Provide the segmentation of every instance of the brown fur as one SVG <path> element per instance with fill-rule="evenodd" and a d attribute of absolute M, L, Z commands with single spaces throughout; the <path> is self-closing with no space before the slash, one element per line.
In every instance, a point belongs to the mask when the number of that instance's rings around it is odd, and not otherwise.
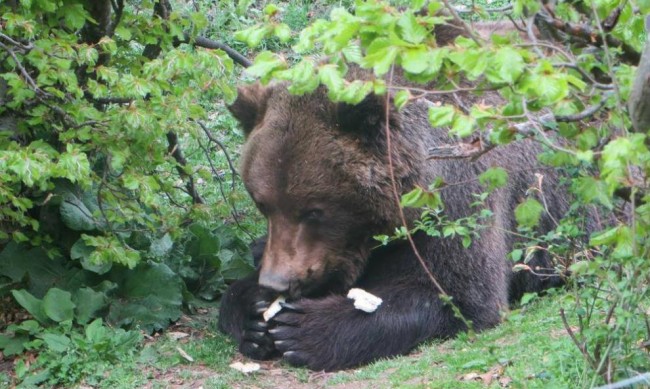
<path fill-rule="evenodd" d="M 439 240 L 418 232 L 413 239 L 428 268 L 476 331 L 499 324 L 501 311 L 525 292 L 544 289 L 554 282 L 555 278 L 535 277 L 525 273 L 513 274 L 507 256 L 516 238 L 506 232 L 516 230 L 513 208 L 526 197 L 526 192 L 537 180 L 535 173 L 543 174 L 546 201 L 557 219 L 568 206 L 555 175 L 537 165 L 535 157 L 540 147 L 531 141 L 518 142 L 492 151 L 477 160 L 427 160 L 428 147 L 456 142 L 444 128 L 431 128 L 427 119 L 429 101 L 414 101 L 398 112 L 391 105 L 387 124 L 384 97 L 371 95 L 357 106 L 332 103 L 323 88 L 304 96 L 291 96 L 283 83 L 264 87 L 257 84 L 241 88 L 231 111 L 241 123 L 247 138 L 242 154 L 241 172 L 246 188 L 268 222 L 268 236 L 257 273 L 232 285 L 222 299 L 219 327 L 236 338 L 244 355 L 261 360 L 281 355 L 288 363 L 332 371 L 407 352 L 427 338 L 447 338 L 467 328 L 441 300 L 409 245 L 400 240 L 380 249 L 372 236 L 391 233 L 400 225 L 399 208 L 393 192 L 388 158 L 390 154 L 398 193 L 402 194 L 418 185 L 426 187 L 438 176 L 448 185 L 440 192 L 445 203 L 445 215 L 452 220 L 471 215 L 473 194 L 482 192 L 476 176 L 496 165 L 509 170 L 509 184 L 489 196 L 487 206 L 495 213 L 490 223 L 466 250 L 458 237 Z M 376 312 L 369 314 L 356 310 L 344 294 L 352 287 L 361 287 L 385 300 Z M 288 296 L 290 303 L 269 324 L 262 321 L 259 315 L 279 292 Z M 550 260 L 540 253 L 528 265 L 551 268 Z M 539 227 L 546 232 L 553 226 L 547 214 Z M 409 224 L 419 216 L 419 210 L 406 210 Z M 369 76 L 353 68 L 354 78 Z M 472 96 L 459 96 L 465 103 L 472 103 Z"/>

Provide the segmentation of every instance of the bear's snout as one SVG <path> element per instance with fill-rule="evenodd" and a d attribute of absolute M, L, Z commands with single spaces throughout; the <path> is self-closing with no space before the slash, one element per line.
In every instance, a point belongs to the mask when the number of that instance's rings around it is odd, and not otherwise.
<path fill-rule="evenodd" d="M 270 271 L 265 271 L 263 267 L 260 272 L 259 281 L 258 281 L 261 286 L 274 290 L 278 292 L 286 292 L 289 288 L 290 283 L 290 279 L 284 275 L 280 274 Z"/>

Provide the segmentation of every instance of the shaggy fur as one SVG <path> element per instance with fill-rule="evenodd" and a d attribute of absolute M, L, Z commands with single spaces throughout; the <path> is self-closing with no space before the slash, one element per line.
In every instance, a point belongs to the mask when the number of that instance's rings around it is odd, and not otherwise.
<path fill-rule="evenodd" d="M 268 237 L 257 273 L 232 285 L 222 297 L 219 328 L 239 341 L 242 353 L 256 360 L 281 356 L 289 362 L 316 370 L 337 370 L 408 352 L 425 339 L 450 337 L 467 328 L 441 300 L 407 242 L 397 242 L 375 249 L 374 234 L 390 234 L 400 225 L 399 210 L 393 196 L 387 157 L 386 126 L 383 97 L 371 96 L 357 106 L 331 103 L 322 89 L 305 96 L 291 96 L 281 83 L 267 87 L 256 85 L 242 88 L 231 110 L 245 129 L 247 138 L 242 157 L 241 173 L 247 189 L 268 222 Z M 440 239 L 418 234 L 413 237 L 430 271 L 477 331 L 497 325 L 510 300 L 518 299 L 523 292 L 545 289 L 554 278 L 539 279 L 524 272 L 513 274 L 507 257 L 516 239 L 505 231 L 516 231 L 513 209 L 526 197 L 526 191 L 536 183 L 535 172 L 544 175 L 545 198 L 557 218 L 568 207 L 554 175 L 536 164 L 537 145 L 527 140 L 494 150 L 476 160 L 427 160 L 428 146 L 457 142 L 449 137 L 446 129 L 431 129 L 427 119 L 428 102 L 421 101 L 408 104 L 402 111 L 390 111 L 391 153 L 399 193 L 403 193 L 418 185 L 426 187 L 437 177 L 442 177 L 447 185 L 442 191 L 446 216 L 451 220 L 472 214 L 473 193 L 482 192 L 476 176 L 490 167 L 501 166 L 509 171 L 509 185 L 494 192 L 486 202 L 494 214 L 491 223 L 466 250 L 459 239 Z M 384 300 L 375 313 L 359 312 L 344 295 L 350 287 L 360 287 Z M 259 316 L 279 292 L 288 296 L 290 303 L 268 324 Z M 533 260 L 532 266 L 551 267 L 548 259 L 541 254 Z M 547 231 L 552 225 L 546 217 L 539 228 Z M 406 213 L 410 222 L 418 217 L 417 209 Z"/>

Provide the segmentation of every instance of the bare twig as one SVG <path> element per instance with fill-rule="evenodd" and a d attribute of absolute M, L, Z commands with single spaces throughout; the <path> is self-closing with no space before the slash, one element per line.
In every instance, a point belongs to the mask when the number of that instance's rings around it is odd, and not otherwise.
<path fill-rule="evenodd" d="M 482 11 L 490 13 L 501 13 L 512 10 L 514 5 L 510 4 L 506 5 L 501 7 L 487 8 L 483 8 Z M 473 13 L 477 12 L 475 7 L 469 8 L 464 8 L 466 7 L 461 8 L 455 5 L 454 9 L 457 13 L 462 14 Z"/>
<path fill-rule="evenodd" d="M 254 236 L 245 228 L 240 223 L 238 215 L 238 211 L 234 203 L 231 203 L 228 199 L 223 187 L 223 181 L 221 177 L 218 173 L 216 168 L 213 163 L 212 159 L 209 154 L 209 150 L 198 138 L 198 145 L 203 151 L 207 159 L 214 176 L 218 183 L 220 193 L 225 203 L 229 205 L 230 213 L 235 223 L 239 229 L 251 238 L 251 240 L 254 240 Z M 233 185 L 234 183 L 234 177 L 233 179 Z M 234 187 L 231 189 L 234 190 Z"/>
<path fill-rule="evenodd" d="M 197 123 L 203 130 L 206 135 L 210 141 L 216 144 L 223 152 L 227 161 L 227 163 L 231 171 L 232 181 L 231 188 L 234 189 L 236 182 L 235 180 L 238 175 L 237 170 L 234 165 L 231 159 L 225 146 L 212 134 L 204 123 L 197 121 Z"/>
<path fill-rule="evenodd" d="M 526 20 L 525 24 L 526 28 L 526 32 L 529 40 L 533 43 L 532 47 L 533 49 L 540 58 L 544 58 L 544 54 L 539 47 L 536 35 L 533 29 L 534 29 L 535 25 L 534 22 L 535 16 L 533 15 Z"/>
<path fill-rule="evenodd" d="M 49 95 L 41 89 L 40 89 L 34 80 L 29 74 L 20 61 L 13 50 L 11 48 L 0 42 L 0 47 L 4 50 L 11 56 L 14 61 L 15 65 L 19 70 L 25 80 L 36 93 L 42 95 Z"/>
<path fill-rule="evenodd" d="M 408 224 L 402 208 L 400 205 L 400 194 L 397 187 L 397 181 L 395 176 L 392 155 L 390 117 L 390 99 L 385 99 L 385 130 L 388 166 L 394 199 L 397 205 L 402 225 L 405 226 L 408 232 Z M 430 280 L 440 293 L 442 295 L 449 297 L 448 295 L 433 275 L 420 254 L 410 233 L 407 233 L 407 238 L 421 266 Z M 392 65 L 388 85 L 391 85 L 393 76 L 394 67 Z"/>
<path fill-rule="evenodd" d="M 166 135 L 168 142 L 168 150 L 169 152 L 177 162 L 177 170 L 180 176 L 187 179 L 186 186 L 187 192 L 191 197 L 194 204 L 204 204 L 204 201 L 196 189 L 193 176 L 185 171 L 185 167 L 187 166 L 187 162 L 178 143 L 178 137 L 173 131 L 169 131 Z"/>
<path fill-rule="evenodd" d="M 30 50 L 34 47 L 32 43 L 26 44 L 21 43 L 6 35 L 2 33 L 0 33 L 0 38 L 4 39 L 7 42 L 11 44 L 24 50 Z"/>
<path fill-rule="evenodd" d="M 443 3 L 446 9 L 451 15 L 456 25 L 460 27 L 466 34 L 480 46 L 482 46 L 482 43 L 478 36 L 474 33 L 473 29 L 460 17 L 453 6 L 449 2 L 449 0 L 442 0 Z"/>
<path fill-rule="evenodd" d="M 583 120 L 591 117 L 595 115 L 599 110 L 603 108 L 607 101 L 610 96 L 612 96 L 613 92 L 607 92 L 602 95 L 600 102 L 591 106 L 587 107 L 586 109 L 579 113 L 571 115 L 555 115 L 555 121 L 560 122 L 574 122 Z"/>
<path fill-rule="evenodd" d="M 560 308 L 560 314 L 561 318 L 566 331 L 576 346 L 580 351 L 589 364 L 595 369 L 599 366 L 597 363 L 588 352 L 584 343 L 579 342 L 573 330 L 568 323 L 565 313 L 563 308 Z"/>
<path fill-rule="evenodd" d="M 128 104 L 132 103 L 135 99 L 134 98 L 120 97 L 113 97 L 99 98 L 91 97 L 92 101 L 99 104 Z"/>
<path fill-rule="evenodd" d="M 613 90 L 614 86 L 611 84 L 606 84 L 600 83 L 594 79 L 583 69 L 575 63 L 554 63 L 553 66 L 558 67 L 569 68 L 577 71 L 584 78 L 596 88 L 603 90 Z"/>

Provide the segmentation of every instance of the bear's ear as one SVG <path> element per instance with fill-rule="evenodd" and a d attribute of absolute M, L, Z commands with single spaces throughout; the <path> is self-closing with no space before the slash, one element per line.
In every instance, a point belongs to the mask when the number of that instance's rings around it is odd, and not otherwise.
<path fill-rule="evenodd" d="M 261 122 L 263 118 L 267 108 L 268 99 L 271 93 L 270 88 L 265 87 L 257 83 L 238 88 L 238 96 L 234 103 L 227 107 L 233 115 L 240 123 L 247 137 L 255 126 Z"/>
<path fill-rule="evenodd" d="M 337 123 L 341 131 L 357 135 L 361 139 L 367 141 L 372 141 L 382 139 L 385 131 L 386 113 L 386 101 L 387 97 L 374 94 L 370 94 L 358 104 L 354 105 L 343 103 L 337 104 Z M 388 101 L 390 127 L 394 129 L 397 128 L 398 122 L 397 112 L 394 109 L 392 101 Z"/>

